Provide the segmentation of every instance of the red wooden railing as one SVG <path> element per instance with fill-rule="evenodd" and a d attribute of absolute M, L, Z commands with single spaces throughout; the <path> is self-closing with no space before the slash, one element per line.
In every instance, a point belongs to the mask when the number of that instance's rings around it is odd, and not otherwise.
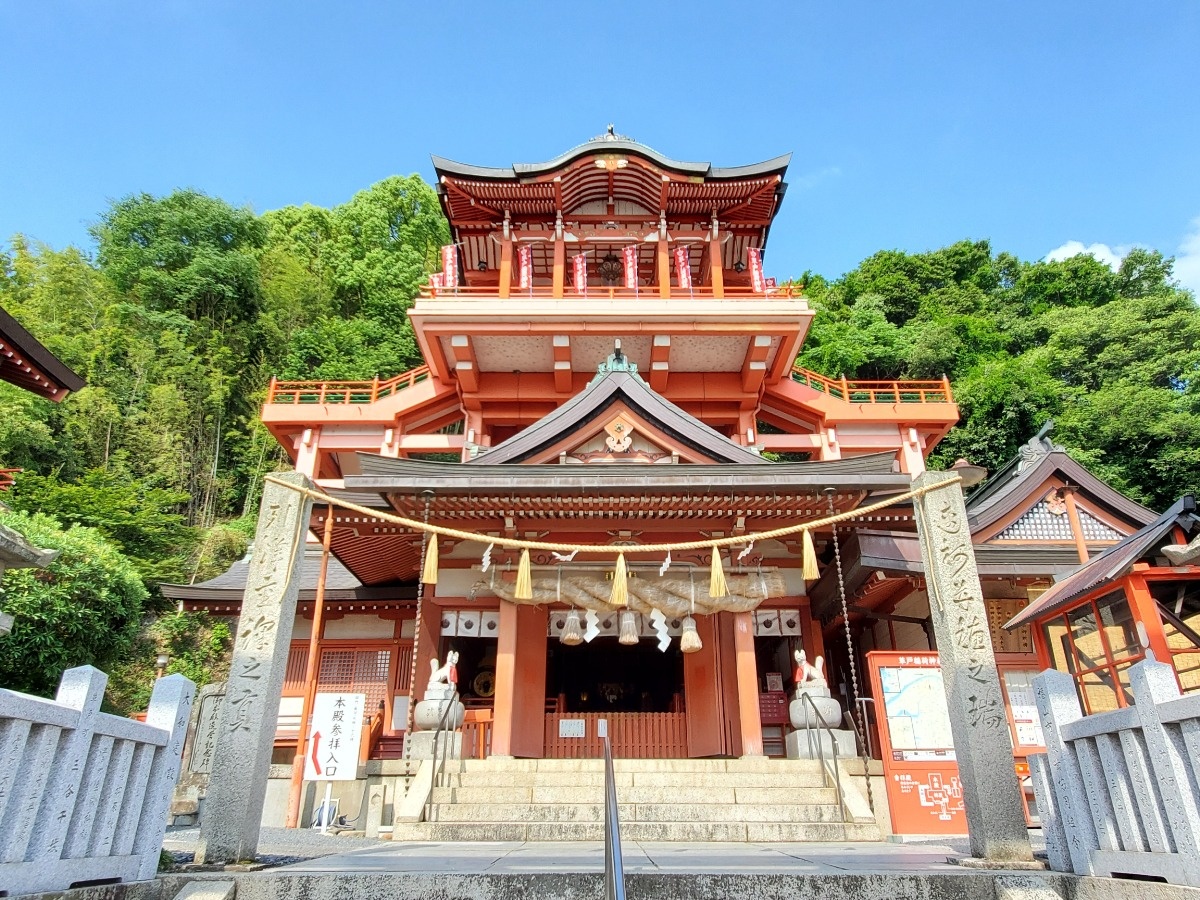
<path fill-rule="evenodd" d="M 422 366 L 381 381 L 378 377 L 370 381 L 279 381 L 272 377 L 266 400 L 266 404 L 370 404 L 427 380 L 431 374 L 427 366 Z"/>
<path fill-rule="evenodd" d="M 552 285 L 538 285 L 523 289 L 513 286 L 507 299 L 559 299 L 584 301 L 598 299 L 661 299 L 658 285 L 644 286 L 636 290 L 620 286 L 591 286 L 585 295 L 577 293 L 568 286 L 556 294 Z M 715 292 L 711 285 L 693 287 L 690 291 L 672 285 L 670 299 L 801 299 L 803 295 L 801 286 L 785 285 L 759 292 L 745 286 L 725 286 L 721 292 Z M 498 285 L 462 285 L 455 287 L 433 287 L 427 284 L 421 288 L 420 296 L 427 298 L 480 297 L 498 298 Z"/>
<path fill-rule="evenodd" d="M 24 470 L 17 468 L 0 468 L 0 490 L 5 491 L 9 490 L 15 483 L 14 476 Z"/>
<path fill-rule="evenodd" d="M 620 758 L 687 758 L 686 713 L 547 713 L 545 717 L 545 743 L 544 754 L 546 758 L 601 758 L 603 754 L 603 742 L 598 733 L 598 720 L 607 720 L 613 756 Z M 585 738 L 559 737 L 560 730 L 559 723 L 563 720 L 585 720 Z"/>
<path fill-rule="evenodd" d="M 792 379 L 813 389 L 850 403 L 872 404 L 923 403 L 953 403 L 949 379 L 922 381 L 874 381 L 834 379 L 795 365 L 792 371 Z"/>

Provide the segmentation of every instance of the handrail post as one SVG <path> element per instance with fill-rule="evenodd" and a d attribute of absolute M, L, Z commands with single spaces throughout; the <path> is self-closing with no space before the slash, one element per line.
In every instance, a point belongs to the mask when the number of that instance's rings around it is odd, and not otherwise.
<path fill-rule="evenodd" d="M 605 900 L 625 900 L 625 891 L 622 848 L 620 833 L 619 817 L 611 752 L 610 738 L 606 727 L 603 743 L 605 767 L 605 869 L 604 873 L 605 885 Z"/>

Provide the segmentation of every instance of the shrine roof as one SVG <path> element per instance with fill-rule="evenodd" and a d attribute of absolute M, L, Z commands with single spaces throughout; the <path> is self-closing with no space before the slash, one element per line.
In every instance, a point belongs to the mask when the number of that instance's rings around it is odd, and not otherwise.
<path fill-rule="evenodd" d="M 78 390 L 85 385 L 84 380 L 61 361 L 35 338 L 8 313 L 0 306 L 0 380 L 4 380 L 40 396 L 58 402 L 66 398 L 69 392 Z"/>
<path fill-rule="evenodd" d="M 221 602 L 240 601 L 247 585 L 250 559 L 247 555 L 213 578 L 193 584 L 159 584 L 162 594 L 172 600 Z M 364 586 L 338 558 L 331 554 L 328 563 L 325 592 L 326 601 L 371 599 L 379 595 L 379 589 Z M 314 600 L 320 572 L 322 549 L 320 545 L 307 544 L 298 576 L 300 602 L 308 602 Z"/>
<path fill-rule="evenodd" d="M 663 168 L 686 175 L 718 180 L 749 178 L 784 172 L 790 163 L 791 153 L 749 165 L 730 167 L 714 167 L 710 162 L 691 162 L 672 159 L 650 147 L 625 136 L 615 134 L 611 131 L 576 146 L 550 160 L 536 163 L 516 163 L 508 167 L 487 167 L 461 163 L 438 156 L 431 156 L 437 174 L 484 180 L 516 180 L 550 173 L 563 168 L 580 157 L 598 154 L 624 153 L 638 155 Z"/>
<path fill-rule="evenodd" d="M 358 454 L 363 474 L 345 476 L 345 487 L 358 491 L 407 492 L 428 490 L 476 492 L 519 490 L 526 492 L 642 491 L 716 493 L 732 488 L 747 488 L 784 493 L 806 492 L 819 493 L 831 487 L 865 491 L 904 491 L 912 485 L 908 475 L 893 472 L 895 453 L 887 452 L 837 460 L 756 465 L 704 464 L 654 465 L 617 463 L 586 465 L 526 465 L 442 462 L 387 457 L 368 453 Z"/>
<path fill-rule="evenodd" d="M 1200 530 L 1200 522 L 1195 499 L 1192 495 L 1185 495 L 1154 521 L 1081 566 L 1072 574 L 1055 584 L 1005 625 L 1010 630 L 1028 622 L 1045 617 L 1067 606 L 1082 595 L 1113 582 L 1127 573 L 1134 564 L 1149 555 L 1167 541 L 1176 526 L 1181 527 L 1189 539 Z"/>
<path fill-rule="evenodd" d="M 1029 505 L 1042 498 L 1036 494 L 1047 480 L 1057 475 L 1066 483 L 1079 487 L 1095 501 L 1135 525 L 1142 526 L 1154 520 L 1155 512 L 1128 498 L 1094 475 L 1068 455 L 1063 447 L 1053 443 L 1041 433 L 1021 447 L 1020 452 L 968 497 L 966 503 L 971 532 L 976 533 L 1001 519 L 1023 505 Z"/>
<path fill-rule="evenodd" d="M 651 422 L 656 429 L 680 445 L 714 461 L 764 466 L 768 461 L 692 416 L 656 392 L 637 374 L 636 365 L 625 361 L 624 368 L 602 370 L 613 365 L 613 356 L 597 376 L 577 395 L 523 431 L 483 453 L 466 464 L 475 467 L 487 464 L 520 463 L 557 443 L 564 437 L 596 423 L 597 419 L 617 403 L 623 402 Z"/>

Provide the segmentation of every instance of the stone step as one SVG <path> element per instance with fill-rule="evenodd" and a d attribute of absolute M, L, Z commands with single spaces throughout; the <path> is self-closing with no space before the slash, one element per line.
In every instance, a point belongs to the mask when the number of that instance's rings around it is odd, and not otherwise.
<path fill-rule="evenodd" d="M 617 786 L 618 802 L 626 804 L 651 803 L 743 804 L 836 804 L 836 789 L 820 787 L 773 787 L 644 785 Z M 565 785 L 519 784 L 436 788 L 433 793 L 433 803 L 477 804 L 500 803 L 539 803 L 543 804 L 570 803 L 603 803 L 603 783 L 584 785 Z"/>
<path fill-rule="evenodd" d="M 882 838 L 876 825 L 832 823 L 650 822 L 621 822 L 621 832 L 623 841 L 798 842 L 877 842 Z M 514 841 L 601 841 L 604 837 L 603 823 L 567 822 L 516 822 L 502 823 L 425 822 L 421 823 L 396 823 L 391 838 L 398 841 Z"/>
<path fill-rule="evenodd" d="M 824 786 L 824 776 L 818 771 L 800 771 L 796 772 L 772 773 L 614 772 L 616 788 L 635 786 L 648 787 L 713 788 L 731 787 L 738 788 L 770 788 L 793 789 L 816 788 Z M 463 772 L 445 772 L 446 785 L 456 787 L 522 786 L 529 787 L 581 787 L 604 786 L 604 772 L 475 771 L 468 770 Z"/>
<path fill-rule="evenodd" d="M 614 772 L 739 773 L 772 774 L 801 773 L 821 773 L 821 763 L 816 760 L 785 760 L 758 757 L 731 759 L 614 759 Z M 502 759 L 493 757 L 483 760 L 466 760 L 461 763 L 465 772 L 525 771 L 548 772 L 604 772 L 603 759 Z"/>
<path fill-rule="evenodd" d="M 840 808 L 832 805 L 808 804 L 765 804 L 716 806 L 704 803 L 647 803 L 643 804 L 618 804 L 621 823 L 673 822 L 706 823 L 841 823 Z M 600 803 L 512 804 L 497 803 L 483 804 L 436 804 L 432 809 L 432 820 L 439 822 L 509 823 L 516 822 L 603 822 L 603 807 Z"/>

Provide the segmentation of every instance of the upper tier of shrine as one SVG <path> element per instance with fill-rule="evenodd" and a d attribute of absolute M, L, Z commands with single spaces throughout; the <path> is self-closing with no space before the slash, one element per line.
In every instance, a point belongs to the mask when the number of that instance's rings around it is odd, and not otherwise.
<path fill-rule="evenodd" d="M 959 418 L 947 382 L 857 382 L 827 377 L 794 366 L 813 315 L 800 285 L 778 285 L 762 268 L 769 230 L 785 194 L 789 155 L 733 168 L 673 160 L 610 129 L 548 162 L 489 169 L 434 157 L 438 193 L 453 239 L 409 313 L 426 365 L 411 372 L 363 383 L 272 383 L 262 420 L 291 453 L 299 468 L 322 480 L 357 474 L 356 450 L 402 457 L 454 452 L 470 458 L 528 428 L 581 392 L 617 343 L 656 393 L 743 447 L 827 459 L 884 451 L 896 452 L 900 472 L 919 473 L 925 456 Z"/>

